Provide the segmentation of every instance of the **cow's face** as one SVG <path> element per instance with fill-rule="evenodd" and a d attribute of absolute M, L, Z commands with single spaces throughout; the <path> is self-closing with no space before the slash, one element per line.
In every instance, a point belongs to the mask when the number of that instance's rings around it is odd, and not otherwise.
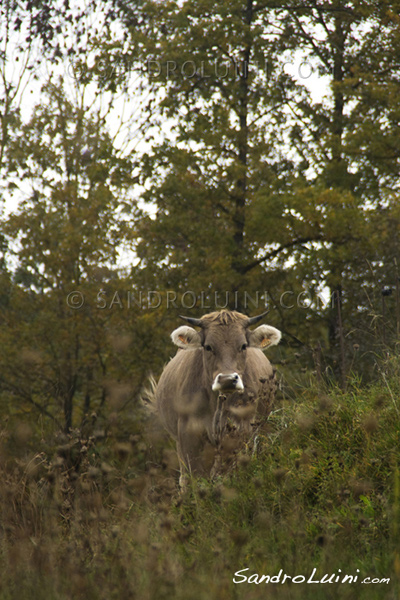
<path fill-rule="evenodd" d="M 247 348 L 252 347 L 264 349 L 279 342 L 281 335 L 279 331 L 273 327 L 266 325 L 262 325 L 252 331 L 248 330 L 245 321 L 226 324 L 205 322 L 199 332 L 189 326 L 182 326 L 175 330 L 171 335 L 173 342 L 179 347 L 186 350 L 202 348 L 204 370 L 211 389 L 216 392 L 244 391 L 243 378 L 246 362 Z"/>

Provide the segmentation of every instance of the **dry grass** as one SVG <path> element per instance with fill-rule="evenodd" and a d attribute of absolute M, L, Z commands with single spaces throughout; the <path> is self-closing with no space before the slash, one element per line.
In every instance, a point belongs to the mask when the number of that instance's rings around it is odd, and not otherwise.
<path fill-rule="evenodd" d="M 270 432 L 260 438 L 252 457 L 245 453 L 238 457 L 236 471 L 215 482 L 192 480 L 190 490 L 182 497 L 177 496 L 177 465 L 175 453 L 160 431 L 139 419 L 129 431 L 121 430 L 113 414 L 104 428 L 73 432 L 70 436 L 46 436 L 46 443 L 30 420 L 18 420 L 2 430 L 0 472 L 2 484 L 0 491 L 0 600 L 129 599 L 260 599 L 272 594 L 279 599 L 394 599 L 399 597 L 398 577 L 400 573 L 400 425 L 393 398 L 399 398 L 399 380 L 388 376 L 383 385 L 363 390 L 349 390 L 346 394 L 306 391 L 293 403 L 283 405 L 270 417 Z M 348 584 L 233 584 L 234 572 L 248 567 L 250 573 L 277 575 L 281 569 L 289 575 L 310 575 L 314 566 L 319 574 L 359 574 L 359 582 Z M 390 578 L 390 584 L 360 584 L 362 578 Z"/>

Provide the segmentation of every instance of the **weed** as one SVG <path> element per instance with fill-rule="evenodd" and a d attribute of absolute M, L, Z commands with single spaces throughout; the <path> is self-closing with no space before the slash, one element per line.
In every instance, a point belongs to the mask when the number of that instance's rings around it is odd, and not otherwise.
<path fill-rule="evenodd" d="M 123 435 L 115 426 L 85 433 L 75 431 L 46 443 L 38 441 L 33 425 L 22 422 L 1 432 L 0 489 L 0 599 L 59 600 L 82 598 L 91 600 L 214 599 L 260 599 L 272 594 L 279 599 L 393 599 L 398 597 L 400 516 L 400 425 L 397 414 L 399 385 L 394 364 L 386 369 L 384 382 L 365 388 L 350 382 L 346 392 L 337 389 L 305 388 L 294 402 L 284 399 L 270 417 L 268 429 L 259 436 L 256 452 L 242 452 L 234 471 L 216 481 L 192 478 L 189 490 L 181 497 L 177 492 L 177 465 L 174 453 L 159 430 L 150 423 L 135 423 L 134 430 Z M 261 575 L 298 577 L 283 583 L 233 583 L 236 571 L 250 576 Z M 295 583 L 313 575 L 314 579 L 332 578 L 332 584 Z M 366 576 L 379 581 L 390 577 L 390 583 L 362 584 Z M 352 583 L 340 583 L 344 575 L 358 579 Z"/>

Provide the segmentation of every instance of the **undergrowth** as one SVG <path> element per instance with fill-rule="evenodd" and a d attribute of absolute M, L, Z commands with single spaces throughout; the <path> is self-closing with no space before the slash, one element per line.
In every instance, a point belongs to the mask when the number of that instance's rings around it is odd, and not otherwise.
<path fill-rule="evenodd" d="M 21 419 L 3 428 L 1 445 L 0 534 L 0 600 L 137 599 L 209 600 L 274 598 L 283 599 L 395 599 L 399 597 L 400 551 L 400 382 L 396 375 L 387 373 L 382 383 L 365 388 L 350 384 L 346 393 L 314 387 L 304 389 L 294 400 L 283 400 L 270 417 L 268 430 L 260 435 L 254 450 L 239 454 L 235 471 L 218 481 L 192 480 L 189 490 L 181 497 L 177 492 L 177 461 L 173 447 L 155 425 L 137 418 L 128 430 L 112 420 L 104 429 L 93 427 L 49 440 Z M 256 574 L 275 576 L 275 583 L 256 583 Z M 328 576 L 333 583 L 306 583 L 312 572 L 314 581 Z M 354 577 L 351 583 L 340 582 L 345 575 Z M 362 583 L 368 577 L 376 583 Z"/>

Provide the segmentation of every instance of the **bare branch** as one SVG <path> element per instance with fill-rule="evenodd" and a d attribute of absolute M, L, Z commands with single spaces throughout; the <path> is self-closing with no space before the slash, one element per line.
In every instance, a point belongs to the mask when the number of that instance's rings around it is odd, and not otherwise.
<path fill-rule="evenodd" d="M 307 237 L 297 238 L 285 244 L 280 245 L 277 249 L 271 251 L 264 255 L 260 258 L 244 266 L 241 270 L 243 274 L 247 273 L 247 272 L 266 261 L 276 257 L 278 255 L 284 250 L 291 248 L 295 246 L 304 244 L 309 242 L 318 241 L 322 240 L 325 237 L 321 234 L 315 234 L 317 235 Z"/>

